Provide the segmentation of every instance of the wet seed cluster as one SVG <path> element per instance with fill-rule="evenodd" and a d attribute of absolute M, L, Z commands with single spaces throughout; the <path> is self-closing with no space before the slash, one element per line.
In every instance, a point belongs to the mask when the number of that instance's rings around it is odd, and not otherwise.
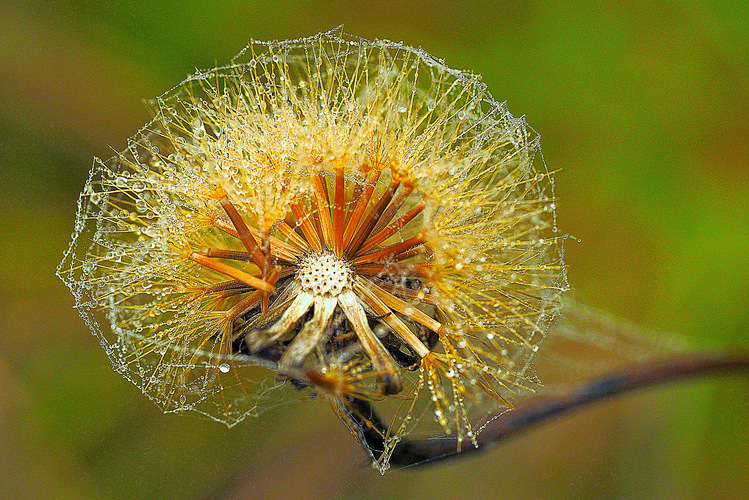
<path fill-rule="evenodd" d="M 302 289 L 320 296 L 327 294 L 337 298 L 345 288 L 350 288 L 353 282 L 351 265 L 328 251 L 320 253 L 313 253 L 306 255 L 298 265 L 295 278 L 300 284 Z"/>
<path fill-rule="evenodd" d="M 324 396 L 370 452 L 374 463 L 383 471 L 394 448 L 408 435 L 453 433 L 459 441 L 476 439 L 475 422 L 509 407 L 518 393 L 534 389 L 533 358 L 559 310 L 559 297 L 566 287 L 561 235 L 556 231 L 553 179 L 544 166 L 535 132 L 491 97 L 476 76 L 451 69 L 422 50 L 387 41 L 367 41 L 335 31 L 293 41 L 252 44 L 227 65 L 198 73 L 154 102 L 155 118 L 130 140 L 128 149 L 106 161 L 96 161 L 80 199 L 73 240 L 57 272 L 74 294 L 79 312 L 103 345 L 115 368 L 167 411 L 194 410 L 231 425 L 259 412 L 278 386 L 289 380 Z M 374 447 L 360 436 L 379 435 L 383 443 Z"/>

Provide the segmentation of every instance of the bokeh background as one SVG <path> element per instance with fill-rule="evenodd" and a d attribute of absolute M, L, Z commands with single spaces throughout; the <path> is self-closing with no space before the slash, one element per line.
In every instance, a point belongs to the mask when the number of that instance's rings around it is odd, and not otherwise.
<path fill-rule="evenodd" d="M 430 467 L 379 474 L 366 465 L 365 456 L 324 403 L 280 404 L 231 430 L 195 415 L 165 415 L 116 373 L 72 307 L 73 299 L 53 274 L 71 235 L 77 200 L 94 156 L 109 157 L 150 117 L 143 100 L 163 93 L 195 70 L 226 62 L 251 39 L 280 39 L 309 35 L 344 24 L 347 32 L 369 38 L 401 40 L 443 58 L 449 66 L 481 73 L 492 94 L 541 133 L 546 162 L 556 174 L 560 229 L 578 238 L 567 242 L 570 283 L 578 299 L 644 325 L 679 336 L 695 348 L 749 347 L 749 16 L 744 2 L 660 1 L 608 2 L 533 1 L 504 2 L 370 1 L 345 2 L 229 1 L 2 1 L 0 11 L 0 496 L 19 498 L 235 498 L 291 497 L 426 498 L 743 498 L 749 497 L 749 381 L 746 376 L 696 381 L 639 393 L 555 422 L 473 457 Z"/>

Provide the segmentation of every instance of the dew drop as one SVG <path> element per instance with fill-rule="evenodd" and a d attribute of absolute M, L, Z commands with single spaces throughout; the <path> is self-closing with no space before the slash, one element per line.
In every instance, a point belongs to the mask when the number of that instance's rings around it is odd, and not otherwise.
<path fill-rule="evenodd" d="M 227 363 L 223 363 L 219 365 L 219 371 L 222 373 L 228 373 L 230 370 L 230 365 Z"/>
<path fill-rule="evenodd" d="M 194 138 L 201 138 L 205 135 L 205 130 L 203 122 L 200 118 L 194 118 L 192 122 L 193 134 Z"/>

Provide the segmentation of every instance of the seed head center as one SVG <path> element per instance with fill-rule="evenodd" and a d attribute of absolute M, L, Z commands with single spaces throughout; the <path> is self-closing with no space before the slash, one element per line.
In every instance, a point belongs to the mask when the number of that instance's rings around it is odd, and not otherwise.
<path fill-rule="evenodd" d="M 299 264 L 296 273 L 296 279 L 304 290 L 320 296 L 327 294 L 337 297 L 347 287 L 351 286 L 353 278 L 353 272 L 350 264 L 331 253 L 326 251 L 319 253 L 311 253 L 304 257 Z"/>

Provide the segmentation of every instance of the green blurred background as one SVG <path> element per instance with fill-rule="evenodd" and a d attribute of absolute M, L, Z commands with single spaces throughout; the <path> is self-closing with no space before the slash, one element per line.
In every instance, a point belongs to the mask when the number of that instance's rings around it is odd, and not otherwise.
<path fill-rule="evenodd" d="M 262 417 L 230 429 L 193 415 L 165 415 L 116 373 L 72 307 L 73 299 L 53 273 L 72 232 L 76 198 L 85 181 L 93 156 L 109 157 L 150 117 L 143 100 L 163 93 L 196 69 L 226 62 L 249 41 L 306 36 L 344 23 L 346 32 L 367 37 L 401 40 L 445 59 L 449 66 L 481 73 L 492 94 L 541 133 L 547 165 L 556 171 L 560 228 L 580 240 L 568 240 L 566 258 L 576 297 L 639 323 L 680 336 L 696 347 L 749 346 L 749 16 L 744 2 L 579 2 L 559 1 L 483 2 L 357 2 L 73 1 L 17 2 L 5 0 L 0 10 L 0 496 L 23 498 L 200 498 L 309 497 L 414 498 L 600 498 L 604 497 L 737 498 L 749 497 L 749 381 L 746 376 L 712 379 L 644 392 L 555 422 L 469 459 L 381 476 L 366 465 L 364 454 L 326 405 L 315 402 L 270 407 Z"/>

